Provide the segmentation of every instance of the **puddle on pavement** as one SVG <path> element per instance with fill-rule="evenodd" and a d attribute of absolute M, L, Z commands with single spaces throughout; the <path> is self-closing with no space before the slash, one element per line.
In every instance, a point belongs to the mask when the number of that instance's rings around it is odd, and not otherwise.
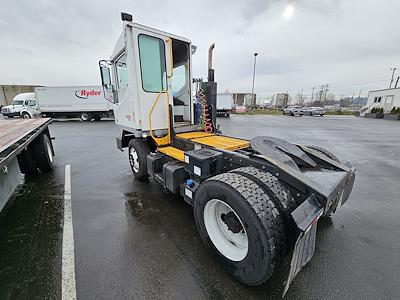
<path fill-rule="evenodd" d="M 42 298 L 61 298 L 61 253 L 62 231 L 63 201 L 63 178 L 57 178 L 55 174 L 40 174 L 31 179 L 28 179 L 18 187 L 14 194 L 0 214 L 0 299 L 17 299 Z"/>

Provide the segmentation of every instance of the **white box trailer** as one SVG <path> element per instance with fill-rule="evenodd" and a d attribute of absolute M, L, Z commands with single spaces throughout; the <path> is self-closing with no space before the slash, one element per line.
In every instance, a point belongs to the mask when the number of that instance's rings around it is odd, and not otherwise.
<path fill-rule="evenodd" d="M 218 93 L 217 96 L 217 116 L 220 117 L 229 117 L 230 114 L 232 109 L 233 101 L 233 94 L 231 93 Z"/>
<path fill-rule="evenodd" d="M 23 110 L 21 112 L 21 116 L 25 118 L 31 118 L 36 114 L 40 114 L 44 117 L 79 117 L 84 121 L 89 121 L 93 119 L 99 120 L 103 117 L 113 117 L 113 108 L 111 103 L 104 98 L 103 94 L 103 90 L 101 86 L 66 86 L 64 87 L 39 87 L 35 88 L 35 94 L 37 102 L 33 102 Z"/>

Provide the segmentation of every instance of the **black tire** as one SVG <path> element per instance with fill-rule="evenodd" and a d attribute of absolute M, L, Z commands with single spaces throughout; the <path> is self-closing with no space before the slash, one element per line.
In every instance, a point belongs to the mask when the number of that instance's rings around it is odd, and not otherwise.
<path fill-rule="evenodd" d="M 328 150 L 322 147 L 315 145 L 307 145 L 307 147 L 317 151 L 329 158 L 337 162 L 341 162 L 340 161 L 335 154 L 334 154 Z"/>
<path fill-rule="evenodd" d="M 197 228 L 204 244 L 216 261 L 222 265 L 227 272 L 237 280 L 244 284 L 254 286 L 262 284 L 270 278 L 278 265 L 280 264 L 284 251 L 286 239 L 286 234 L 282 217 L 269 197 L 255 182 L 239 174 L 231 173 L 225 173 L 213 177 L 202 183 L 195 193 L 194 204 L 194 216 Z M 248 243 L 247 251 L 243 259 L 233 260 L 226 255 L 220 252 L 210 236 L 205 225 L 206 219 L 210 219 L 205 214 L 206 207 L 211 206 L 206 204 L 217 201 L 229 206 L 234 212 L 241 222 L 245 231 L 240 231 L 241 233 L 245 232 Z M 221 220 L 228 226 L 224 219 L 222 213 Z"/>
<path fill-rule="evenodd" d="M 297 235 L 296 227 L 291 214 L 297 207 L 296 202 L 289 189 L 284 186 L 276 177 L 269 173 L 258 169 L 253 167 L 243 167 L 241 168 L 235 169 L 229 172 L 240 174 L 250 179 L 255 182 L 260 186 L 273 202 L 281 214 L 282 215 L 286 231 L 286 244 L 285 255 L 294 243 Z"/>
<path fill-rule="evenodd" d="M 31 145 L 29 145 L 27 149 L 23 150 L 17 157 L 18 162 L 21 173 L 27 176 L 36 174 L 38 173 L 36 163 L 33 157 L 34 157 L 33 149 Z"/>
<path fill-rule="evenodd" d="M 290 112 L 290 116 L 294 116 L 294 113 L 292 112 Z"/>
<path fill-rule="evenodd" d="M 90 113 L 86 112 L 82 112 L 80 116 L 80 119 L 85 122 L 88 121 L 90 121 L 93 117 L 94 116 Z"/>
<path fill-rule="evenodd" d="M 134 138 L 129 142 L 128 149 L 129 147 L 128 155 L 131 168 L 134 175 L 136 179 L 141 180 L 145 180 L 148 178 L 147 165 L 147 155 L 150 154 L 150 149 L 148 144 L 146 140 L 139 138 Z M 136 154 L 136 158 L 135 156 L 134 152 Z"/>
<path fill-rule="evenodd" d="M 102 116 L 96 115 L 92 118 L 96 121 L 100 121 L 102 118 Z"/>
<path fill-rule="evenodd" d="M 37 167 L 43 172 L 49 172 L 53 170 L 54 168 L 54 155 L 51 141 L 47 134 L 43 133 L 42 132 L 35 140 L 33 145 L 34 147 L 34 158 L 36 162 Z"/>
<path fill-rule="evenodd" d="M 22 118 L 25 119 L 30 119 L 31 117 L 29 113 L 25 112 L 24 111 L 21 115 Z"/>

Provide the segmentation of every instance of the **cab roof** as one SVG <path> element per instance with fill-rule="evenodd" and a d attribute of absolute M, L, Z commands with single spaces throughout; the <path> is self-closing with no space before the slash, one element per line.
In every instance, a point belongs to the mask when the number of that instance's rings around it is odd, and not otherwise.
<path fill-rule="evenodd" d="M 17 95 L 13 98 L 13 101 L 21 101 L 26 100 L 35 99 L 35 93 L 21 93 Z"/>
<path fill-rule="evenodd" d="M 124 29 L 122 33 L 120 35 L 113 50 L 112 54 L 110 58 L 112 60 L 114 60 L 121 53 L 125 46 L 125 26 L 129 26 L 133 28 L 142 30 L 161 35 L 167 36 L 173 39 L 182 41 L 191 44 L 191 42 L 189 39 L 170 33 L 153 28 L 138 23 L 132 22 L 124 22 Z"/>

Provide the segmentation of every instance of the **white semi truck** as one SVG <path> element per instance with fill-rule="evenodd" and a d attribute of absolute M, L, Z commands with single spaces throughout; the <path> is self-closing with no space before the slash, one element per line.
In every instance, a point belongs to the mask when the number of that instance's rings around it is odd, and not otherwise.
<path fill-rule="evenodd" d="M 23 118 L 28 119 L 36 116 L 51 117 L 55 118 L 60 117 L 80 117 L 83 121 L 98 120 L 104 117 L 113 117 L 113 108 L 112 104 L 104 99 L 102 87 L 96 86 L 67 86 L 65 87 L 39 87 L 35 88 L 35 93 L 26 93 L 17 95 L 13 100 L 13 104 L 2 108 L 2 114 L 9 117 L 20 116 Z"/>
<path fill-rule="evenodd" d="M 295 144 L 273 137 L 261 136 L 249 140 L 222 135 L 216 128 L 217 87 L 212 66 L 213 45 L 209 48 L 208 81 L 191 78 L 192 55 L 196 52 L 189 39 L 132 22 L 133 16 L 122 12 L 123 29 L 109 60 L 99 61 L 102 83 L 106 98 L 115 104 L 115 120 L 118 130 L 116 140 L 118 149 L 127 148 L 129 162 L 135 177 L 139 180 L 146 180 L 150 177 L 172 193 L 180 195 L 193 209 L 194 217 L 201 240 L 212 256 L 236 279 L 246 285 L 260 285 L 269 279 L 287 254 L 292 253 L 291 266 L 284 292 L 301 269 L 313 257 L 318 219 L 331 214 L 348 199 L 355 179 L 355 170 L 350 163 L 342 164 L 334 154 L 320 147 Z M 200 105 L 200 113 L 196 118 L 195 105 Z M 192 81 L 196 82 L 196 90 L 192 90 Z"/>
<path fill-rule="evenodd" d="M 6 106 L 2 107 L 1 112 L 3 116 L 8 116 L 6 117 L 12 118 L 17 116 L 18 118 L 21 114 L 21 112 L 25 107 L 29 107 L 31 103 L 35 103 L 36 106 L 36 100 L 35 93 L 22 93 L 17 95 L 13 98 L 13 99 L 11 104 Z"/>

